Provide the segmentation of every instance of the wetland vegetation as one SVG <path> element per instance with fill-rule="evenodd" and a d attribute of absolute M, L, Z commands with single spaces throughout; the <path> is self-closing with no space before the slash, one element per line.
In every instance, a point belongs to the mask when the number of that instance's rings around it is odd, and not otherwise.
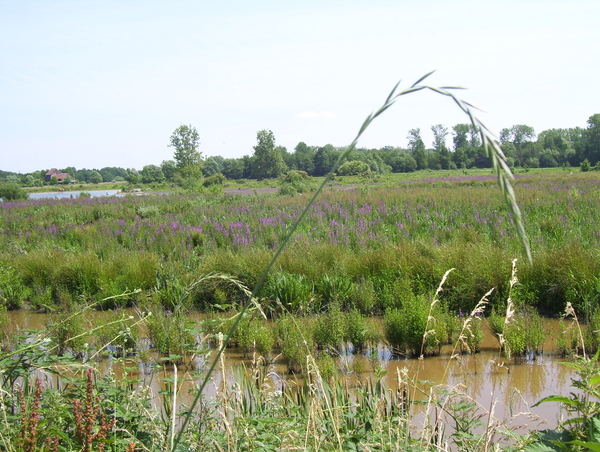
<path fill-rule="evenodd" d="M 566 321 L 556 343 L 563 354 L 592 353 L 598 348 L 598 245 L 600 230 L 598 182 L 592 172 L 519 173 L 514 184 L 536 262 L 529 266 L 494 177 L 486 170 L 469 173 L 413 173 L 409 179 L 393 176 L 333 182 L 314 204 L 234 333 L 231 346 L 255 360 L 248 373 L 234 373 L 235 384 L 202 401 L 180 441 L 187 447 L 212 450 L 284 450 L 300 446 L 308 449 L 401 450 L 454 446 L 464 451 L 491 448 L 489 441 L 501 435 L 507 447 L 524 446 L 538 435 L 502 435 L 492 416 L 484 417 L 480 406 L 459 391 L 436 395 L 430 406 L 445 406 L 444 419 L 431 414 L 416 433 L 411 422 L 418 375 L 396 375 L 401 384 L 390 393 L 382 379 L 385 369 L 355 388 L 345 385 L 333 358 L 350 351 L 366 357 L 382 342 L 399 356 L 437 355 L 445 344 L 452 344 L 452 356 L 478 352 L 484 321 L 495 333 L 506 360 L 539 351 L 547 336 L 540 315 L 559 317 L 569 305 L 590 328 L 579 330 Z M 171 193 L 162 195 L 2 202 L 0 296 L 3 310 L 28 309 L 49 313 L 46 327 L 33 331 L 13 330 L 7 313 L 2 314 L 3 446 L 9 450 L 94 450 L 104 443 L 109 450 L 167 449 L 186 407 L 177 402 L 178 376 L 169 374 L 161 395 L 153 394 L 127 369 L 122 377 L 86 371 L 107 357 L 174 367 L 188 375 L 207 371 L 202 356 L 224 335 L 306 201 L 300 196 Z M 272 387 L 267 368 L 257 362 L 270 362 L 282 356 L 288 371 L 303 374 L 303 384 L 295 390 Z M 103 310 L 104 320 L 94 325 L 84 321 L 81 312 L 86 309 Z M 597 371 L 587 360 L 579 364 L 583 383 Z M 49 374 L 60 372 L 62 384 L 56 386 Z M 596 417 L 588 414 L 578 434 Z M 506 323 L 508 311 L 515 321 Z"/>

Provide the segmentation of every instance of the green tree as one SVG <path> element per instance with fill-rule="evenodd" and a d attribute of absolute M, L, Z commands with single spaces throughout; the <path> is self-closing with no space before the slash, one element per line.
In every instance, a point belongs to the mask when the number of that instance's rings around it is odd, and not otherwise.
<path fill-rule="evenodd" d="M 314 160 L 315 152 L 312 148 L 308 146 L 303 142 L 299 142 L 295 148 L 295 165 L 297 170 L 304 171 L 309 175 L 313 175 L 314 169 Z"/>
<path fill-rule="evenodd" d="M 211 176 L 222 172 L 222 164 L 224 159 L 219 156 L 211 156 L 206 159 L 204 163 L 203 172 L 205 176 Z"/>
<path fill-rule="evenodd" d="M 438 162 L 442 170 L 443 169 L 450 169 L 451 161 L 452 161 L 449 154 L 449 151 L 446 144 L 446 138 L 448 134 L 448 129 L 442 125 L 438 124 L 431 127 L 431 129 L 434 135 L 433 147 L 438 157 Z"/>
<path fill-rule="evenodd" d="M 175 147 L 174 158 L 177 169 L 181 176 L 185 179 L 202 178 L 202 160 L 201 153 L 198 149 L 200 144 L 199 139 L 199 135 L 196 129 L 190 125 L 180 125 L 173 133 L 170 138 L 170 147 Z"/>
<path fill-rule="evenodd" d="M 244 161 L 241 159 L 230 158 L 228 159 L 224 159 L 222 167 L 222 174 L 228 179 L 242 179 L 244 176 Z"/>
<path fill-rule="evenodd" d="M 98 171 L 94 170 L 93 170 L 90 175 L 89 180 L 91 183 L 96 184 L 103 182 L 102 176 L 101 175 Z"/>
<path fill-rule="evenodd" d="M 141 177 L 139 173 L 136 169 L 132 168 L 129 168 L 126 170 L 127 174 L 125 180 L 131 184 L 136 184 L 140 183 L 141 179 Z"/>
<path fill-rule="evenodd" d="M 175 176 L 177 169 L 175 162 L 172 160 L 166 160 L 161 163 L 161 169 L 166 180 L 170 182 L 174 182 Z"/>
<path fill-rule="evenodd" d="M 283 159 L 283 148 L 276 148 L 274 133 L 270 130 L 265 129 L 257 132 L 257 145 L 253 147 L 254 151 L 253 168 L 253 176 L 259 180 L 277 177 L 285 172 L 287 168 Z"/>
<path fill-rule="evenodd" d="M 453 128 L 453 144 L 455 153 L 459 149 L 469 147 L 470 143 L 469 142 L 469 133 L 471 128 L 471 124 L 456 124 Z"/>
<path fill-rule="evenodd" d="M 580 165 L 580 171 L 582 172 L 586 172 L 590 171 L 591 167 L 589 160 L 587 158 L 583 160 Z"/>
<path fill-rule="evenodd" d="M 600 114 L 594 114 L 588 119 L 587 123 L 588 125 L 585 131 L 586 145 L 586 155 L 589 160 L 594 164 L 600 160 Z"/>
<path fill-rule="evenodd" d="M 409 130 L 407 138 L 408 140 L 408 146 L 412 153 L 414 154 L 417 150 L 421 149 L 425 150 L 425 145 L 421 137 L 420 128 L 418 128 Z"/>
<path fill-rule="evenodd" d="M 407 138 L 410 151 L 416 163 L 419 170 L 428 168 L 428 162 L 427 155 L 425 149 L 425 145 L 421 137 L 420 130 L 419 128 L 409 130 Z"/>
<path fill-rule="evenodd" d="M 165 178 L 164 174 L 159 166 L 153 165 L 146 165 L 140 172 L 141 179 L 143 183 L 150 183 L 157 182 L 159 183 L 164 182 Z"/>
<path fill-rule="evenodd" d="M 314 176 L 323 176 L 328 174 L 337 159 L 334 147 L 330 144 L 324 146 L 319 148 L 316 152 L 313 160 L 314 164 Z"/>

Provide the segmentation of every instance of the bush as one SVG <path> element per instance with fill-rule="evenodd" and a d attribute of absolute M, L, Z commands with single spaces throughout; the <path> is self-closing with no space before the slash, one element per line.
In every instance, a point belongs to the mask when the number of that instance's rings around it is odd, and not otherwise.
<path fill-rule="evenodd" d="M 384 334 L 387 341 L 392 347 L 409 355 L 413 356 L 439 354 L 441 345 L 447 341 L 447 335 L 446 326 L 437 304 L 431 313 L 432 319 L 429 318 L 430 312 L 430 302 L 423 296 L 418 296 L 405 303 L 402 309 L 392 309 L 387 311 L 384 317 Z"/>
<path fill-rule="evenodd" d="M 339 352 L 344 341 L 347 336 L 346 329 L 346 323 L 345 314 L 341 312 L 339 305 L 336 303 L 331 303 L 326 314 L 321 315 L 317 318 L 313 336 L 315 344 L 320 348 L 333 352 Z"/>
<path fill-rule="evenodd" d="M 589 160 L 587 158 L 583 160 L 580 165 L 580 171 L 582 172 L 586 172 L 590 171 L 591 167 Z"/>
<path fill-rule="evenodd" d="M 512 356 L 521 356 L 530 353 L 536 353 L 540 352 L 546 337 L 546 332 L 544 328 L 542 319 L 538 313 L 533 309 L 529 307 L 523 307 L 512 314 L 508 321 L 504 315 L 493 312 L 488 321 L 493 334 L 497 337 L 506 356 L 509 360 Z"/>
<path fill-rule="evenodd" d="M 29 195 L 17 184 L 13 183 L 4 183 L 0 185 L 0 197 L 4 201 L 12 201 L 22 199 L 28 199 Z"/>
<path fill-rule="evenodd" d="M 265 290 L 267 297 L 276 301 L 276 305 L 271 308 L 274 311 L 280 311 L 282 308 L 292 313 L 301 313 L 305 314 L 318 311 L 318 307 L 314 298 L 314 288 L 312 284 L 304 275 L 284 272 L 279 272 L 272 275 Z"/>
<path fill-rule="evenodd" d="M 294 183 L 301 182 L 308 179 L 310 176 L 305 171 L 295 170 L 291 170 L 281 177 L 280 179 L 282 183 Z"/>
<path fill-rule="evenodd" d="M 276 323 L 276 329 L 278 342 L 281 349 L 281 353 L 288 362 L 288 368 L 290 372 L 302 372 L 306 365 L 307 355 L 314 351 L 314 347 L 312 329 L 308 319 L 296 318 L 289 316 L 285 316 L 278 319 Z"/>
<path fill-rule="evenodd" d="M 337 173 L 338 175 L 345 176 L 355 175 L 368 174 L 371 172 L 370 168 L 368 164 L 364 162 L 356 160 L 346 162 L 339 167 Z"/>
<path fill-rule="evenodd" d="M 202 185 L 205 187 L 209 187 L 215 185 L 223 185 L 223 184 L 226 179 L 224 175 L 220 173 L 217 173 L 213 175 L 208 177 L 207 177 L 203 180 Z"/>

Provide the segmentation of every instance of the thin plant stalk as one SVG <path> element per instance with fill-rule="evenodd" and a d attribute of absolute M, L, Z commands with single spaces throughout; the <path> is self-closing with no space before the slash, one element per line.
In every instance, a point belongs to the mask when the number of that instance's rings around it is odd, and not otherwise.
<path fill-rule="evenodd" d="M 172 452 L 177 447 L 207 384 L 218 362 L 221 355 L 227 346 L 243 315 L 255 301 L 257 294 L 262 287 L 271 269 L 295 232 L 298 226 L 305 218 L 310 208 L 339 167 L 355 148 L 360 138 L 375 119 L 391 107 L 400 97 L 413 93 L 425 90 L 432 91 L 451 98 L 470 119 L 473 127 L 479 131 L 483 145 L 491 161 L 504 197 L 512 216 L 513 223 L 516 229 L 529 261 L 532 262 L 529 242 L 523 225 L 521 213 L 516 201 L 516 197 L 510 181 L 513 177 L 499 142 L 490 129 L 474 115 L 472 109 L 479 109 L 472 104 L 457 97 L 453 92 L 463 88 L 455 87 L 435 87 L 421 83 L 433 73 L 433 71 L 423 76 L 407 89 L 402 91 L 398 91 L 399 81 L 394 87 L 381 107 L 376 111 L 367 116 L 353 141 L 334 164 L 303 210 L 284 237 L 271 260 L 265 269 L 241 310 L 239 315 L 232 324 L 197 391 L 196 395 L 190 406 L 172 446 Z"/>
<path fill-rule="evenodd" d="M 177 366 L 174 362 L 173 367 L 173 394 L 171 416 L 171 433 L 170 444 L 171 450 L 174 450 L 175 428 L 176 418 L 177 389 L 177 377 L 178 379 L 177 370 Z"/>

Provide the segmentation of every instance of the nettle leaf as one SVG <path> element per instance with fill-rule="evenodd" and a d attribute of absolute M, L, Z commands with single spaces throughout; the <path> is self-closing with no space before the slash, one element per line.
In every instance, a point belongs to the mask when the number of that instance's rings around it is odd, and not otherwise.
<path fill-rule="evenodd" d="M 556 452 L 565 451 L 571 449 L 566 445 L 571 439 L 570 435 L 567 431 L 545 430 L 538 433 L 538 441 L 526 445 L 522 450 L 525 452 Z"/>
<path fill-rule="evenodd" d="M 576 441 L 572 441 L 567 444 L 570 444 L 586 448 L 592 451 L 600 452 L 600 443 L 596 442 Z"/>
<path fill-rule="evenodd" d="M 550 402 L 557 402 L 562 403 L 573 406 L 577 405 L 578 403 L 570 398 L 565 396 L 559 395 L 552 395 L 542 399 L 532 406 L 532 407 L 536 407 L 543 403 Z"/>

